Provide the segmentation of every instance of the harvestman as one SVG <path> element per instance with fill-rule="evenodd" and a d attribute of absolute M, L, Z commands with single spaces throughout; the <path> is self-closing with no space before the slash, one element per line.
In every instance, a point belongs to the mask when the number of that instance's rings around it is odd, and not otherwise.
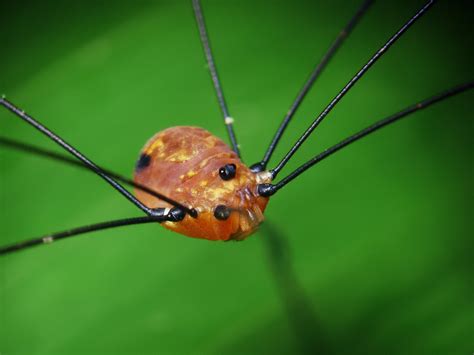
<path fill-rule="evenodd" d="M 288 152 L 273 169 L 266 168 L 279 141 L 302 101 L 332 57 L 373 2 L 366 0 L 335 40 L 321 60 L 316 66 L 281 123 L 261 161 L 248 167 L 242 162 L 233 125 L 234 121 L 228 110 L 214 60 L 199 0 L 193 0 L 193 6 L 206 59 L 230 141 L 231 147 L 205 130 L 193 127 L 173 127 L 158 133 L 145 145 L 136 166 L 133 181 L 112 172 L 97 165 L 60 137 L 20 109 L 4 97 L 0 98 L 0 104 L 52 140 L 77 159 L 72 158 L 6 138 L 0 138 L 0 145 L 44 156 L 91 170 L 106 181 L 129 201 L 137 206 L 146 216 L 115 220 L 81 227 L 29 240 L 0 248 L 0 255 L 68 237 L 98 230 L 127 225 L 158 222 L 167 228 L 188 236 L 212 240 L 241 240 L 253 233 L 264 219 L 263 214 L 270 197 L 308 169 L 339 150 L 377 130 L 430 105 L 474 88 L 474 81 L 462 84 L 420 101 L 357 132 L 312 158 L 276 183 L 272 183 L 294 154 L 342 98 L 384 53 L 434 4 L 434 0 L 430 0 L 409 19 L 361 68 L 313 121 Z M 135 188 L 135 196 L 122 186 L 119 181 Z"/>

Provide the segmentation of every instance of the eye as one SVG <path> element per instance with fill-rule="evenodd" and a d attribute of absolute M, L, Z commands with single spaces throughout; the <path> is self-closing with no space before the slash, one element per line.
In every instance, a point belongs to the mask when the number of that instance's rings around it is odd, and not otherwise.
<path fill-rule="evenodd" d="M 214 215 L 216 219 L 221 220 L 225 220 L 229 218 L 231 211 L 231 209 L 224 205 L 217 205 L 214 211 Z"/>
<path fill-rule="evenodd" d="M 222 179 L 228 181 L 226 180 L 230 180 L 235 177 L 236 171 L 236 165 L 234 164 L 226 164 L 226 165 L 220 168 L 219 170 L 219 174 Z"/>

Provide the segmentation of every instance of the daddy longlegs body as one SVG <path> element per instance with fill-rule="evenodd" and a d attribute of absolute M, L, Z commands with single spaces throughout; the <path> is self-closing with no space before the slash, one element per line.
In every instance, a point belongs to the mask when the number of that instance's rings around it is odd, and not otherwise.
<path fill-rule="evenodd" d="M 227 85 L 225 86 L 226 88 L 228 84 L 225 84 L 225 81 L 223 80 L 224 81 L 224 85 Z M 463 90 L 464 90 L 468 87 L 463 87 L 462 91 Z M 290 126 L 291 128 L 293 125 L 293 121 Z M 441 90 L 439 90 L 439 92 L 444 92 Z M 420 97 L 420 99 L 422 99 L 425 97 Z M 467 84 L 471 86 L 473 85 L 471 84 Z M 8 102 L 8 101 L 4 101 L 5 102 L 9 103 Z M 422 21 L 421 19 L 420 22 Z M 8 100 L 8 96 L 7 99 Z M 290 128 L 289 130 L 291 130 Z M 223 136 L 222 138 L 224 138 Z M 214 46 L 215 48 L 215 45 Z"/>

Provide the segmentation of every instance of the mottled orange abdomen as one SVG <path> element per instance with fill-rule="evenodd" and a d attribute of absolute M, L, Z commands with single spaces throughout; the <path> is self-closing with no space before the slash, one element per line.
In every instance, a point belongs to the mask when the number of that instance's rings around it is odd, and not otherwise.
<path fill-rule="evenodd" d="M 197 127 L 180 126 L 167 129 L 158 133 L 150 139 L 142 150 L 140 159 L 137 164 L 134 180 L 138 183 L 145 185 L 185 205 L 196 209 L 199 217 L 195 218 L 188 215 L 181 222 L 166 222 L 162 223 L 166 228 L 191 237 L 215 240 L 243 239 L 254 231 L 263 220 L 263 213 L 269 198 L 257 196 L 257 176 L 242 163 L 236 154 L 224 142 L 207 131 Z M 135 193 L 139 200 L 149 207 L 172 207 L 167 203 L 137 189 Z M 219 170 L 228 164 L 235 165 L 235 177 L 225 181 L 219 174 Z M 228 218 L 224 220 L 217 219 L 213 213 L 218 205 L 229 207 L 231 212 Z"/>

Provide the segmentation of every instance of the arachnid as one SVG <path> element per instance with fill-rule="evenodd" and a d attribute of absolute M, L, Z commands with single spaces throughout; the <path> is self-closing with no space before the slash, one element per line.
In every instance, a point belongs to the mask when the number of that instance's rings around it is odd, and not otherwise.
<path fill-rule="evenodd" d="M 257 183 L 270 182 L 269 178 L 265 178 L 265 173 L 254 173 L 240 161 L 238 155 L 221 140 L 203 129 L 196 127 L 173 127 L 156 134 L 143 149 L 135 170 L 135 182 L 147 186 L 188 206 L 193 206 L 197 213 L 196 217 L 187 215 L 178 223 L 168 221 L 162 222 L 165 227 L 185 235 L 193 237 L 214 240 L 242 239 L 252 233 L 264 219 L 263 214 L 269 198 L 258 195 Z M 138 189 L 135 196 L 147 206 L 154 208 L 173 207 Z"/>
<path fill-rule="evenodd" d="M 0 248 L 2 254 L 39 244 L 50 243 L 59 239 L 96 230 L 126 225 L 156 222 L 162 223 L 166 228 L 191 237 L 213 240 L 240 240 L 252 234 L 264 220 L 263 214 L 270 197 L 309 168 L 348 145 L 408 115 L 449 97 L 465 92 L 473 87 L 472 81 L 461 84 L 409 106 L 404 109 L 361 130 L 315 156 L 276 183 L 273 182 L 295 153 L 344 96 L 370 69 L 434 4 L 433 0 L 429 1 L 415 12 L 368 60 L 319 114 L 274 168 L 267 167 L 276 147 L 302 101 L 329 61 L 371 5 L 371 0 L 364 1 L 314 68 L 277 130 L 262 160 L 248 167 L 241 161 L 239 148 L 233 126 L 234 120 L 229 113 L 215 64 L 199 0 L 194 0 L 193 5 L 201 40 L 223 118 L 231 143 L 231 147 L 205 130 L 194 127 L 174 127 L 158 133 L 145 146 L 136 165 L 134 182 L 97 165 L 61 138 L 4 97 L 0 99 L 0 104 L 50 138 L 79 160 L 75 161 L 57 155 L 53 157 L 89 169 L 101 177 L 148 216 L 104 222 L 38 238 Z M 9 146 L 51 156 L 55 155 L 21 143 L 3 142 Z M 120 182 L 134 186 L 136 197 L 123 187 Z"/>
<path fill-rule="evenodd" d="M 470 146 L 473 89 L 414 114 L 322 161 L 268 199 L 263 224 L 243 242 L 222 243 L 186 237 L 169 231 L 156 222 L 106 230 L 0 257 L 2 312 L 1 353 L 181 353 L 226 354 L 297 353 L 283 307 L 287 295 L 298 295 L 298 288 L 290 281 L 282 298 L 275 280 L 288 280 L 288 269 L 266 258 L 276 234 L 283 234 L 283 249 L 309 302 L 294 302 L 305 316 L 313 309 L 322 327 L 295 327 L 310 332 L 317 343 L 315 328 L 333 334 L 335 354 L 400 353 L 468 353 L 471 301 L 468 278 L 471 272 L 470 234 L 472 202 L 468 193 L 472 179 Z M 42 2 L 5 3 L 0 17 L 19 21 L 3 21 L 0 93 L 79 148 L 117 180 L 113 172 L 132 177 L 137 166 L 146 166 L 148 158 L 139 159 L 147 139 L 171 126 L 199 126 L 229 145 L 204 58 L 190 1 L 91 3 L 82 15 L 76 10 L 85 3 Z M 260 161 L 279 124 L 308 75 L 363 1 L 220 1 L 201 0 L 214 54 L 240 147 L 241 161 L 248 165 Z M 471 5 L 462 2 L 438 2 L 370 69 L 305 142 L 272 184 L 320 151 L 352 133 L 408 105 L 472 79 L 469 25 Z M 86 170 L 1 145 L 1 244 L 7 245 L 40 235 L 45 243 L 54 241 L 51 234 L 82 225 L 132 216 L 130 223 L 156 220 L 144 213 Z M 304 98 L 267 166 L 273 169 L 307 126 L 361 66 L 425 1 L 376 2 L 355 27 Z M 1 136 L 60 152 L 58 147 L 0 106 Z M 155 198 L 154 203 L 177 221 L 163 222 L 180 227 L 183 213 L 172 204 Z M 25 17 L 33 6 L 44 8 L 49 3 L 50 8 Z M 148 188 L 129 186 L 133 195 Z M 7 11 L 9 5 L 23 8 L 21 12 Z M 184 212 L 185 219 L 192 219 L 192 210 Z M 269 225 L 276 233 L 265 234 Z M 224 222 L 215 218 L 212 225 Z"/>

